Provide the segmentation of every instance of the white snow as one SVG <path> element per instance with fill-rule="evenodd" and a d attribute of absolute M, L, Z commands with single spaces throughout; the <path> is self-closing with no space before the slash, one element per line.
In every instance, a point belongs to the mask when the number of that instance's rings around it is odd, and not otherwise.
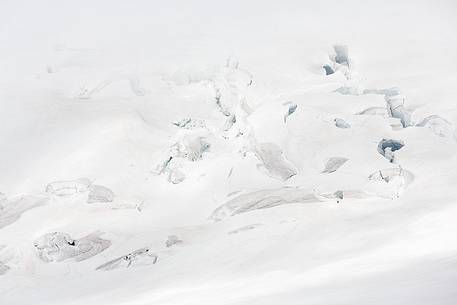
<path fill-rule="evenodd" d="M 327 0 L 245 1 L 174 0 L 94 1 L 4 1 L 0 5 L 0 305 L 205 305 L 335 305 L 339 304 L 402 305 L 453 305 L 457 303 L 457 103 L 457 2 L 452 0 L 348 1 Z M 402 149 L 377 151 L 381 139 L 402 140 Z"/>

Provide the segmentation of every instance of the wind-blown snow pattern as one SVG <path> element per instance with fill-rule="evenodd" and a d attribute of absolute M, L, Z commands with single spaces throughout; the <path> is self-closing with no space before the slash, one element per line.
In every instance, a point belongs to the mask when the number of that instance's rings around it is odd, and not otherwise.
<path fill-rule="evenodd" d="M 1 1 L 0 15 L 0 305 L 457 305 L 457 16 L 457 2 L 449 0 L 359 1 L 355 0 L 215 1 L 98 0 Z"/>

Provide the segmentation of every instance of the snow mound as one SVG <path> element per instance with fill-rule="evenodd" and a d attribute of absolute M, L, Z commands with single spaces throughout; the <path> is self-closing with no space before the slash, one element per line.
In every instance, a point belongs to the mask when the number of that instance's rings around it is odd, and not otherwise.
<path fill-rule="evenodd" d="M 269 190 L 262 190 L 240 195 L 230 200 L 218 208 L 211 214 L 210 219 L 217 221 L 219 221 L 225 218 L 239 214 L 259 209 L 264 209 L 286 204 L 296 203 L 319 202 L 319 201 L 311 190 L 297 189 L 281 188 L 283 189 Z"/>
<path fill-rule="evenodd" d="M 368 180 L 369 180 L 368 191 L 373 192 L 377 195 L 383 197 L 394 199 L 395 198 L 399 198 L 410 184 L 414 181 L 414 176 L 411 172 L 400 167 L 393 168 L 388 168 L 377 171 L 369 175 Z"/>
<path fill-rule="evenodd" d="M 256 146 L 255 153 L 259 160 L 263 162 L 262 166 L 271 177 L 285 181 L 297 174 L 297 171 L 293 165 L 285 157 L 281 148 L 277 144 L 273 143 L 261 143 Z"/>
<path fill-rule="evenodd" d="M 206 130 L 186 131 L 183 134 L 179 134 L 177 142 L 170 146 L 170 147 L 164 155 L 158 165 L 156 165 L 154 173 L 158 175 L 166 174 L 168 181 L 174 184 L 177 184 L 185 180 L 185 174 L 180 169 L 183 165 L 182 161 L 185 159 L 192 162 L 198 161 L 202 159 L 204 153 L 209 152 L 211 145 L 207 140 L 210 134 Z"/>
<path fill-rule="evenodd" d="M 99 237 L 100 233 L 93 233 L 79 239 L 72 239 L 68 233 L 52 232 L 44 235 L 39 238 L 34 242 L 34 246 L 40 259 L 46 262 L 60 262 L 71 258 L 76 261 L 80 261 L 88 259 L 100 253 L 106 249 L 111 245 L 110 241 Z"/>
<path fill-rule="evenodd" d="M 0 275 L 2 275 L 6 273 L 10 268 L 10 267 L 1 261 L 0 262 Z"/>
<path fill-rule="evenodd" d="M 173 246 L 177 244 L 180 244 L 184 242 L 177 236 L 175 235 L 169 235 L 167 239 L 165 243 L 165 244 L 167 248 Z"/>
<path fill-rule="evenodd" d="M 156 263 L 158 259 L 158 255 L 151 252 L 149 248 L 143 248 L 134 251 L 128 254 L 115 259 L 101 265 L 96 268 L 96 270 L 100 270 L 107 271 L 115 269 L 126 268 L 136 266 L 147 265 L 151 265 Z"/>
<path fill-rule="evenodd" d="M 131 91 L 134 95 L 139 96 L 145 96 L 145 90 L 141 87 L 139 79 L 137 75 L 133 74 L 116 73 L 101 81 L 95 84 L 87 86 L 83 86 L 77 96 L 80 99 L 91 99 L 95 95 L 99 93 L 109 86 L 112 86 L 112 84 L 120 82 L 128 81 Z"/>
<path fill-rule="evenodd" d="M 71 196 L 79 193 L 83 193 L 87 191 L 92 183 L 88 178 L 81 178 L 74 180 L 56 181 L 49 183 L 46 187 L 45 191 L 50 194 L 61 197 Z"/>
<path fill-rule="evenodd" d="M 334 172 L 339 169 L 342 165 L 348 161 L 350 159 L 343 157 L 332 157 L 327 160 L 324 170 L 323 169 L 322 173 L 330 173 Z"/>
<path fill-rule="evenodd" d="M 193 129 L 206 128 L 206 124 L 204 120 L 191 118 L 184 118 L 177 122 L 174 122 L 173 125 L 185 129 Z"/>
<path fill-rule="evenodd" d="M 251 224 L 249 225 L 243 226 L 234 230 L 228 232 L 228 234 L 236 234 L 252 230 L 257 228 L 263 225 L 261 224 Z"/>
<path fill-rule="evenodd" d="M 373 106 L 375 107 L 370 107 L 363 110 L 355 114 L 358 115 L 380 115 L 384 116 L 387 115 L 387 109 L 384 107 L 379 107 Z"/>
<path fill-rule="evenodd" d="M 113 201 L 115 196 L 113 191 L 106 187 L 99 185 L 91 185 L 89 189 L 88 200 L 87 198 L 87 203 L 95 203 L 100 202 L 104 203 Z"/>
<path fill-rule="evenodd" d="M 44 196 L 24 195 L 20 196 L 15 196 L 14 198 L 8 199 L 6 198 L 0 199 L 0 229 L 9 225 L 13 223 L 20 218 L 23 213 L 29 210 L 43 205 L 48 202 L 49 198 Z"/>
<path fill-rule="evenodd" d="M 455 132 L 452 123 L 438 115 L 430 115 L 414 126 L 419 127 L 425 127 L 427 128 L 436 135 L 442 137 L 453 137 Z"/>

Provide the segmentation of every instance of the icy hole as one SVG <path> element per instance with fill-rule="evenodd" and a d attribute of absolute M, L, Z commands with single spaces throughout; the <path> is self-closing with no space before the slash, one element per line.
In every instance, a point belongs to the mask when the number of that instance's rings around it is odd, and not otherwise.
<path fill-rule="evenodd" d="M 323 69 L 325 70 L 326 75 L 330 75 L 335 73 L 335 72 L 331 66 L 329 65 L 323 65 Z"/>
<path fill-rule="evenodd" d="M 348 123 L 343 119 L 339 118 L 335 118 L 334 120 L 335 126 L 342 129 L 346 129 L 351 128 L 351 125 Z"/>
<path fill-rule="evenodd" d="M 349 66 L 349 60 L 348 51 L 348 47 L 345 45 L 334 45 L 333 47 L 335 55 L 334 53 L 334 56 L 332 58 L 335 63 L 343 65 Z"/>
<path fill-rule="evenodd" d="M 345 45 L 333 45 L 331 50 L 328 55 L 330 62 L 321 66 L 324 70 L 326 75 L 331 75 L 338 71 L 343 73 L 347 79 L 350 79 L 350 59 L 348 53 L 348 47 Z"/>
<path fill-rule="evenodd" d="M 378 152 L 382 155 L 392 163 L 395 161 L 395 156 L 393 152 L 394 152 L 401 149 L 405 145 L 403 141 L 399 140 L 389 139 L 382 139 L 379 143 L 377 148 Z"/>
<path fill-rule="evenodd" d="M 291 102 L 287 102 L 283 104 L 286 106 L 287 106 L 287 111 L 285 115 L 284 116 L 284 122 L 286 122 L 287 118 L 288 117 L 294 113 L 298 107 L 299 106 L 295 103 Z"/>

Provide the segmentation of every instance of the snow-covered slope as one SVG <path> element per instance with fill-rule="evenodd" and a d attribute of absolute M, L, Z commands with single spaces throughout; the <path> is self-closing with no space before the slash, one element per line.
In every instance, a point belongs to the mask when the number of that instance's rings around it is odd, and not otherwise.
<path fill-rule="evenodd" d="M 71 4 L 60 1 L 3 1 L 0 12 L 0 305 L 80 305 L 233 304 L 239 305 L 316 304 L 450 304 L 457 303 L 457 189 L 457 39 L 455 34 L 457 6 L 453 1 L 283 1 L 275 3 L 236 1 L 221 3 L 210 1 L 79 1 Z"/>

